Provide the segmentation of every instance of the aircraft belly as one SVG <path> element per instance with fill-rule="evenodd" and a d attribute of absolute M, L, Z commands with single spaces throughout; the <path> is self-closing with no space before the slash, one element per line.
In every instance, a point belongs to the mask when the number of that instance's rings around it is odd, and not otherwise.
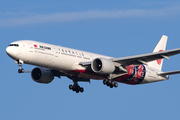
<path fill-rule="evenodd" d="M 91 70 L 82 69 L 80 70 L 72 70 L 62 71 L 65 73 L 71 75 L 80 77 L 90 79 L 103 80 L 108 78 L 108 76 L 106 75 L 101 75 L 96 73 Z"/>

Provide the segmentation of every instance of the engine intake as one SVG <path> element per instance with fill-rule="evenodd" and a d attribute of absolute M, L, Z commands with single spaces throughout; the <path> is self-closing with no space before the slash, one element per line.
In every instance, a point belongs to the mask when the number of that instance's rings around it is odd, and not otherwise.
<path fill-rule="evenodd" d="M 40 83 L 47 83 L 45 84 L 52 82 L 53 78 L 54 80 L 54 75 L 53 74 L 49 69 L 40 67 L 37 67 L 33 69 L 31 73 L 31 76 L 34 81 Z"/>
<path fill-rule="evenodd" d="M 104 58 L 97 58 L 95 59 L 94 59 L 91 65 L 92 70 L 96 73 L 101 74 L 110 74 L 114 72 L 115 71 L 115 67 L 112 61 L 109 60 Z"/>

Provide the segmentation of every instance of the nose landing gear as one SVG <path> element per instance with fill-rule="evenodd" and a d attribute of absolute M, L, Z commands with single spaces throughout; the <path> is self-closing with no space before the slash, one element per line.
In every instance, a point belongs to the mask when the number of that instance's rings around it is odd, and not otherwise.
<path fill-rule="evenodd" d="M 24 69 L 22 68 L 22 64 L 20 63 L 19 65 L 20 69 L 18 69 L 18 73 L 24 73 Z"/>
<path fill-rule="evenodd" d="M 15 63 L 17 63 L 20 68 L 19 70 L 18 68 L 18 73 L 24 73 L 24 69 L 22 67 L 23 61 L 19 60 L 15 61 Z"/>

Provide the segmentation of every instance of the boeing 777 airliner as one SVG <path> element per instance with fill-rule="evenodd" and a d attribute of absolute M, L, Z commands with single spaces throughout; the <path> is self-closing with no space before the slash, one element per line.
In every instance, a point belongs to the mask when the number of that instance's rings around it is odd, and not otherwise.
<path fill-rule="evenodd" d="M 22 68 L 22 64 L 28 64 L 38 66 L 34 68 L 31 72 L 31 76 L 33 80 L 39 83 L 49 83 L 53 80 L 55 76 L 61 78 L 59 77 L 63 76 L 67 77 L 73 81 L 74 85 L 69 85 L 69 89 L 75 91 L 76 93 L 83 92 L 84 88 L 79 86 L 78 83 L 79 81 L 90 82 L 90 79 L 103 80 L 103 84 L 109 86 L 110 88 L 117 87 L 119 82 L 132 85 L 148 83 L 166 80 L 169 79 L 169 75 L 176 74 L 180 73 L 180 71 L 163 72 L 161 71 L 163 62 L 163 58 L 169 59 L 169 57 L 180 53 L 180 48 L 176 49 L 169 50 L 165 50 L 168 36 L 163 35 L 152 53 L 145 54 L 126 57 L 117 58 L 101 55 L 83 51 L 55 45 L 29 40 L 23 40 L 12 42 L 6 49 L 6 53 L 20 66 L 19 73 L 27 72 Z"/>

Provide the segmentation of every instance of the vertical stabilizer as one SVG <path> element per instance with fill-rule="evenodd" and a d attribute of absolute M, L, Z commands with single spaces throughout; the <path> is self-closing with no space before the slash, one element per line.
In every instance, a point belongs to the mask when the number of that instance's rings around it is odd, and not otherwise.
<path fill-rule="evenodd" d="M 153 51 L 154 52 L 158 52 L 165 51 L 166 47 L 166 43 L 167 43 L 168 36 L 163 35 L 158 43 Z M 148 66 L 155 68 L 159 70 L 163 69 L 162 68 L 163 63 L 163 59 L 158 59 L 160 60 L 156 60 L 148 63 Z"/>

